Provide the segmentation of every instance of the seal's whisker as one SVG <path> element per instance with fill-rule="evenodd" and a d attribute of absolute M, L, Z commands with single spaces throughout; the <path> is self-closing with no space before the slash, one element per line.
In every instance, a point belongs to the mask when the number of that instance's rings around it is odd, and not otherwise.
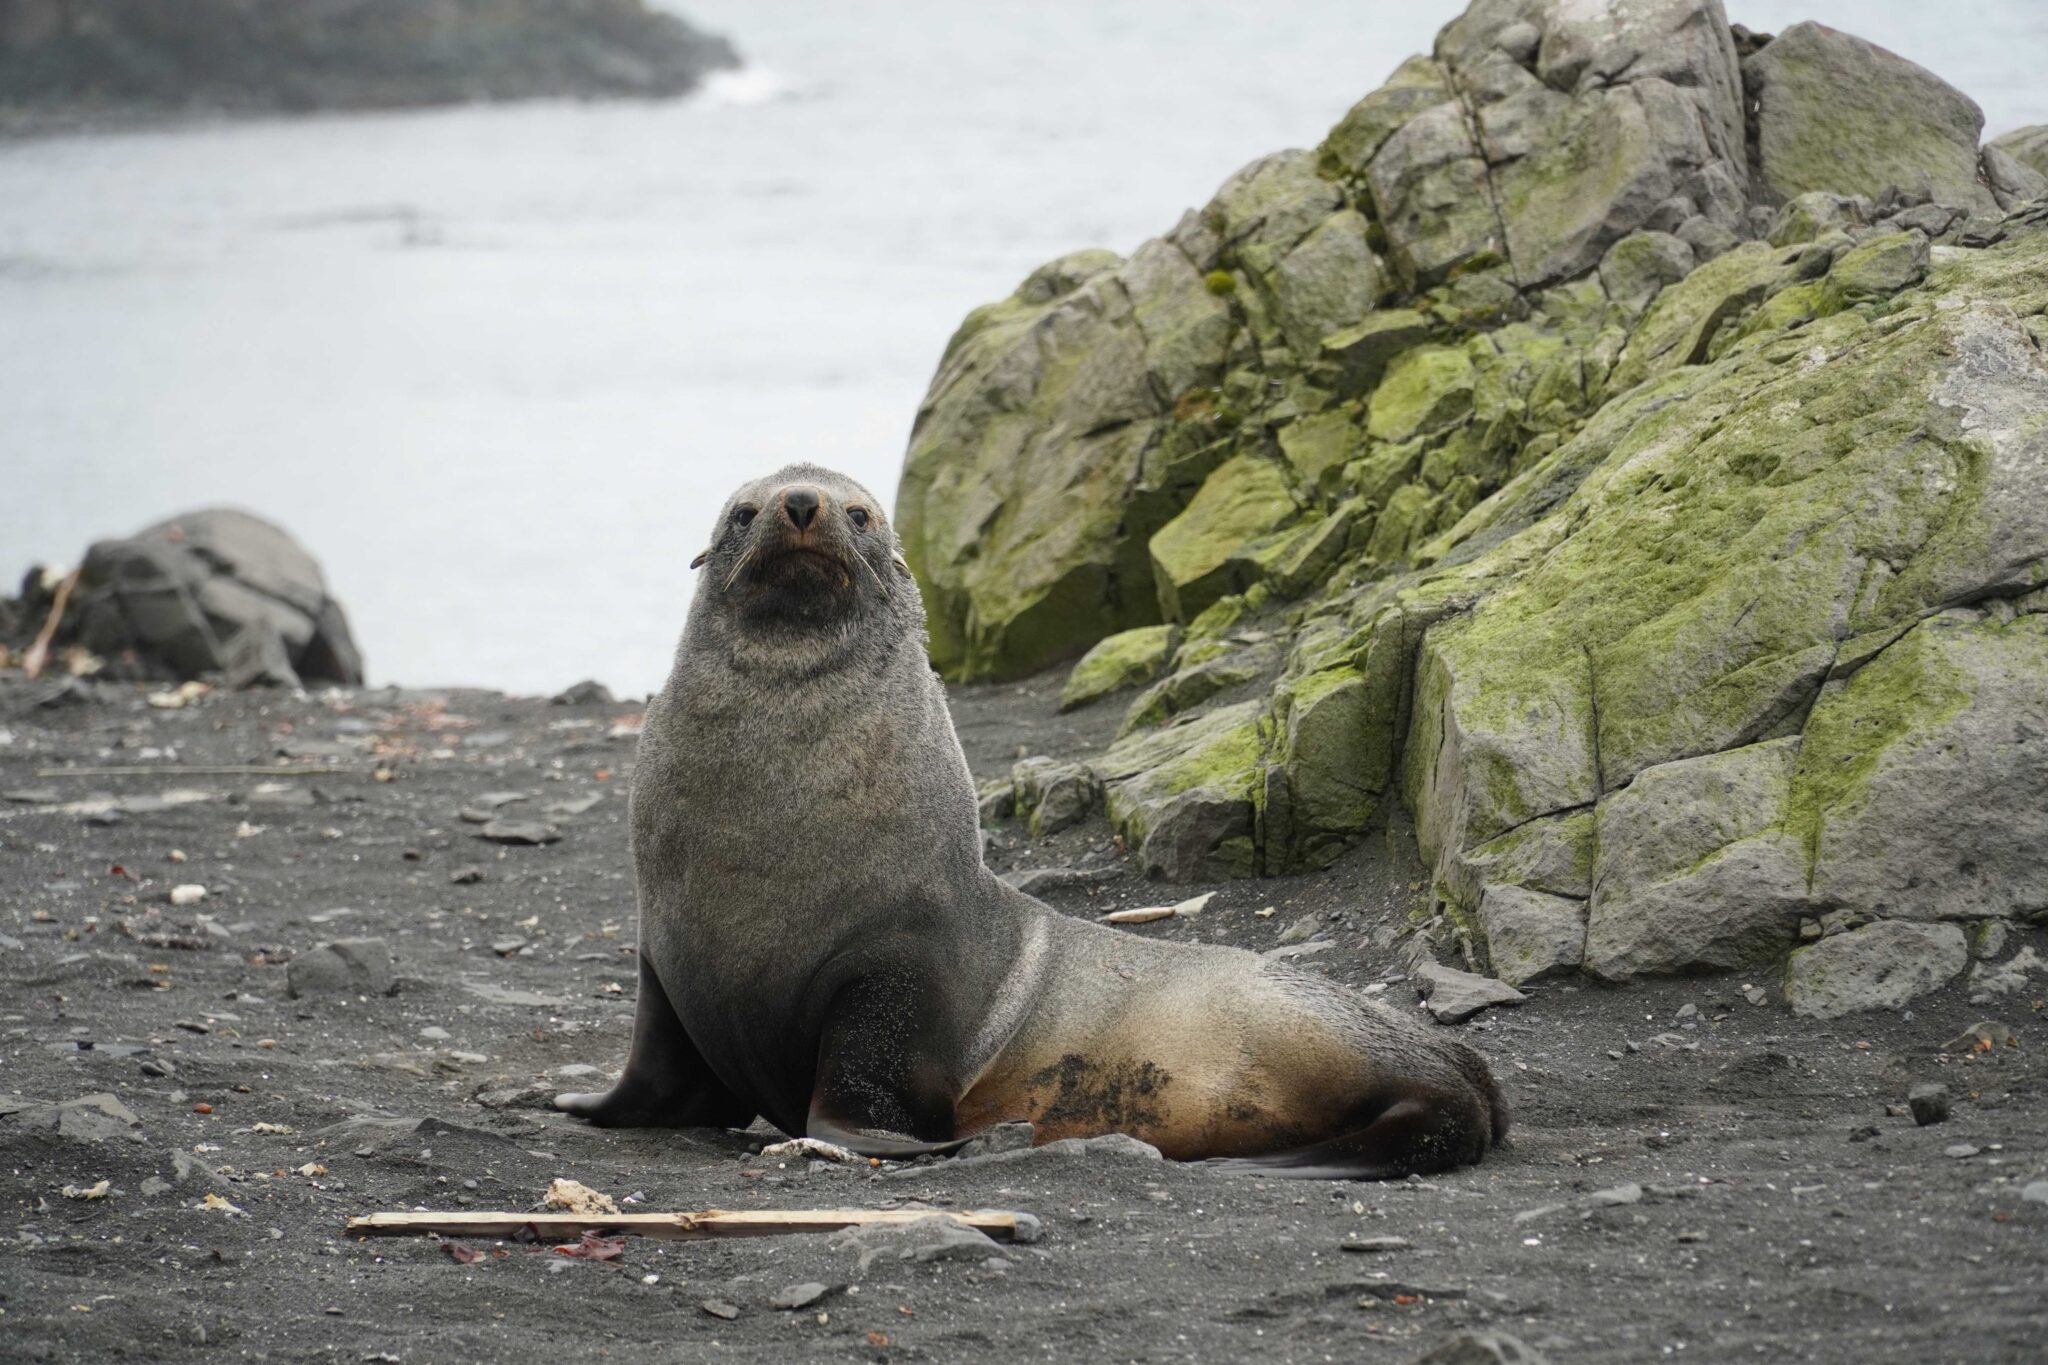
<path fill-rule="evenodd" d="M 890 591 L 888 587 L 877 573 L 857 551 L 851 556 L 869 575 L 885 598 L 890 597 Z"/>
<path fill-rule="evenodd" d="M 721 592 L 728 591 L 741 573 L 752 559 L 757 547 L 751 545 L 735 564 L 722 585 Z"/>

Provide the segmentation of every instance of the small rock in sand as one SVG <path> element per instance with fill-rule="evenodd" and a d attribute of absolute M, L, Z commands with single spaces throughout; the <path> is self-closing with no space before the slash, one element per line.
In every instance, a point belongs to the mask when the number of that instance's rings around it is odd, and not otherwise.
<path fill-rule="evenodd" d="M 1908 1093 L 1908 1105 L 1915 1123 L 1920 1126 L 1928 1126 L 1946 1121 L 1951 1115 L 1951 1098 L 1946 1086 L 1936 1083 L 1924 1083 L 1911 1087 Z"/>
<path fill-rule="evenodd" d="M 876 1259 L 924 1263 L 952 1260 L 968 1260 L 979 1262 L 1000 1252 L 1000 1246 L 980 1231 L 937 1212 L 931 1216 L 906 1223 L 849 1228 L 835 1235 L 831 1243 L 832 1249 L 853 1251 L 858 1258 L 858 1270 L 864 1273 Z"/>
<path fill-rule="evenodd" d="M 339 995 L 379 997 L 391 994 L 396 985 L 389 942 L 380 938 L 356 938 L 325 943 L 293 958 L 287 967 L 287 993 L 294 999 Z"/>
<path fill-rule="evenodd" d="M 1446 1339 L 1415 1361 L 1415 1365 L 1547 1365 L 1546 1358 L 1514 1336 L 1494 1330 L 1461 1331 Z"/>
<path fill-rule="evenodd" d="M 815 1304 L 832 1292 L 830 1286 L 817 1282 L 804 1282 L 790 1285 L 779 1291 L 770 1298 L 769 1307 L 786 1311 L 801 1310 Z"/>
<path fill-rule="evenodd" d="M 1458 970 L 1431 961 L 1422 963 L 1412 974 L 1411 978 L 1419 995 L 1424 998 L 1428 1011 L 1438 1022 L 1457 1023 L 1490 1006 L 1521 1004 L 1528 998 L 1524 993 L 1498 980 Z"/>
<path fill-rule="evenodd" d="M 537 821 L 527 821 L 492 819 L 477 831 L 478 837 L 492 842 L 525 845 L 544 845 L 558 842 L 562 836 L 553 826 Z"/>

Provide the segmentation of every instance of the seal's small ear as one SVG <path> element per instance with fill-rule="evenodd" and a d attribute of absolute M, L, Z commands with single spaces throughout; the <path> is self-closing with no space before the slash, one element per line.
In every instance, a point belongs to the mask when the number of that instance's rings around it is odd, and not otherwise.
<path fill-rule="evenodd" d="M 906 577 L 912 576 L 911 571 L 904 556 L 899 552 L 892 555 L 892 563 L 895 568 Z"/>
<path fill-rule="evenodd" d="M 708 549 L 699 554 L 690 561 L 689 568 L 693 570 L 697 569 L 706 563 L 712 552 Z"/>

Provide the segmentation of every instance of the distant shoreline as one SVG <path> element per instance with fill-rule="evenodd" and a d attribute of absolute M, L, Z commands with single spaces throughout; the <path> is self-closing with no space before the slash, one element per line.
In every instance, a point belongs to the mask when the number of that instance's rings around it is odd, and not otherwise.
<path fill-rule="evenodd" d="M 173 11 L 138 9 L 113 0 L 24 0 L 0 11 L 0 140 L 105 133 L 316 113 L 400 111 L 541 99 L 666 99 L 694 93 L 711 74 L 742 65 L 733 44 L 639 0 L 589 0 L 567 7 L 530 0 L 448 0 L 428 7 L 406 0 L 303 0 L 291 6 L 253 9 L 234 0 L 186 0 Z"/>

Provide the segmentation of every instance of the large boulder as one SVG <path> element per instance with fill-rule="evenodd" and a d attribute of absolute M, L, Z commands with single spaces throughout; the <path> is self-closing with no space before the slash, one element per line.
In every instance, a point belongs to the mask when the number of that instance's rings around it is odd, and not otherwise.
<path fill-rule="evenodd" d="M 1976 103 L 1924 68 L 1871 43 L 1815 22 L 1795 24 L 1743 62 L 1742 70 L 1756 108 L 1758 175 L 1765 189 L 1786 199 L 1816 189 L 1878 197 L 1891 188 L 1925 195 L 1940 203 L 1986 211 L 1996 208 L 1987 190 L 1978 183 L 1978 141 L 1984 117 Z"/>
<path fill-rule="evenodd" d="M 1168 877 L 1286 873 L 1326 865 L 1405 806 L 1427 877 L 1418 923 L 1503 979 L 1737 971 L 1768 981 L 1797 945 L 1860 926 L 2011 920 L 2039 909 L 2048 702 L 2048 214 L 2030 204 L 2039 138 L 1978 150 L 1975 107 L 1908 62 L 1811 25 L 1740 45 L 1712 0 L 1480 0 L 1352 110 L 1318 149 L 1255 162 L 1162 240 L 1179 258 L 1168 316 L 1205 319 L 1193 330 L 1121 321 L 1134 296 L 1115 257 L 1086 256 L 1053 268 L 1041 291 L 970 318 L 935 387 L 905 474 L 913 557 L 935 609 L 934 656 L 954 676 L 999 676 L 1113 638 L 1070 679 L 1075 698 L 1148 677 L 1107 753 L 1079 755 L 1100 781 L 1110 822 L 1147 870 Z M 1158 370 L 1162 340 L 1200 336 L 1199 363 Z M 1857 945 L 1932 942 L 1888 930 Z M 1745 116 L 1764 139 L 1752 177 Z"/>
<path fill-rule="evenodd" d="M 105 660 L 116 674 L 173 679 L 220 677 L 233 686 L 253 683 L 361 685 L 364 669 L 341 604 L 331 596 L 319 565 L 285 530 L 250 514 L 231 509 L 206 509 L 167 520 L 128 538 L 97 543 L 88 550 L 59 638 L 75 642 Z"/>

